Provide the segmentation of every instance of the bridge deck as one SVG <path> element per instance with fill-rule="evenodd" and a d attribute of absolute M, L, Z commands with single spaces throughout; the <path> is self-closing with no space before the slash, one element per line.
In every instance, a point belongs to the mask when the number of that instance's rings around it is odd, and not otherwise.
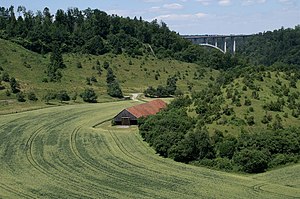
<path fill-rule="evenodd" d="M 189 39 L 195 39 L 210 38 L 229 38 L 244 37 L 248 37 L 253 35 L 246 35 L 240 34 L 238 35 L 180 35 L 184 38 Z"/>

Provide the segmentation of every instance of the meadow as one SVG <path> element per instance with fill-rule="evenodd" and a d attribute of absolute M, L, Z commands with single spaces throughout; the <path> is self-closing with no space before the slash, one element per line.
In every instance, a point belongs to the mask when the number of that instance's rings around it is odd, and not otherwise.
<path fill-rule="evenodd" d="M 300 164 L 271 171 L 262 174 L 252 175 L 227 173 L 180 163 L 158 156 L 139 135 L 137 127 L 123 128 L 112 127 L 107 120 L 111 118 L 124 108 L 131 106 L 140 102 L 127 101 L 106 103 L 73 105 L 36 110 L 0 116 L 0 198 L 148 198 L 286 198 L 300 198 Z"/>

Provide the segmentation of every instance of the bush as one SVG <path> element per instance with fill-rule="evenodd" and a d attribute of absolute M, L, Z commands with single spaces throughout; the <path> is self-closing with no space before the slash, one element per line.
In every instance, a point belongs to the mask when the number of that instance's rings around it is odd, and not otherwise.
<path fill-rule="evenodd" d="M 230 159 L 233 157 L 234 153 L 236 150 L 237 144 L 237 140 L 235 138 L 231 137 L 224 139 L 222 142 L 218 143 L 217 148 L 219 152 L 220 157 L 224 158 L 225 157 L 226 157 Z"/>
<path fill-rule="evenodd" d="M 245 99 L 245 101 L 244 105 L 247 106 L 251 106 L 251 100 L 249 99 Z"/>
<path fill-rule="evenodd" d="M 96 103 L 97 101 L 97 96 L 95 92 L 92 88 L 86 88 L 84 92 L 80 94 L 80 96 L 83 100 L 83 101 L 91 103 Z"/>
<path fill-rule="evenodd" d="M 5 94 L 7 97 L 11 96 L 11 92 L 8 90 L 6 90 Z"/>
<path fill-rule="evenodd" d="M 76 64 L 77 68 L 80 68 L 78 69 L 82 68 L 82 66 L 81 62 L 79 62 Z"/>
<path fill-rule="evenodd" d="M 20 92 L 19 88 L 19 84 L 13 76 L 10 80 L 11 91 L 14 93 L 16 93 Z"/>
<path fill-rule="evenodd" d="M 248 125 L 251 126 L 255 124 L 254 116 L 250 116 L 245 118 Z"/>
<path fill-rule="evenodd" d="M 10 80 L 9 74 L 7 72 L 3 72 L 1 77 L 2 81 L 7 82 L 11 81 Z"/>
<path fill-rule="evenodd" d="M 108 69 L 110 65 L 109 66 L 109 62 L 105 61 L 103 64 L 104 69 Z"/>
<path fill-rule="evenodd" d="M 63 91 L 59 91 L 56 95 L 56 97 L 59 101 L 63 102 L 61 101 L 70 101 L 70 97 L 66 91 L 65 90 L 61 90 Z"/>
<path fill-rule="evenodd" d="M 285 154 L 278 154 L 274 155 L 268 165 L 271 168 L 273 168 L 280 165 L 284 165 L 291 162 L 295 162 L 295 163 L 297 162 L 297 158 L 293 156 Z"/>
<path fill-rule="evenodd" d="M 16 96 L 18 101 L 21 102 L 25 102 L 26 101 L 25 98 L 24 94 L 22 92 L 18 92 Z"/>
<path fill-rule="evenodd" d="M 28 98 L 28 100 L 33 101 L 37 101 L 38 99 L 35 94 L 34 92 L 29 92 L 27 96 Z"/>
<path fill-rule="evenodd" d="M 123 94 L 119 84 L 117 81 L 115 81 L 109 84 L 108 85 L 107 91 L 108 95 L 110 95 L 112 97 L 123 98 Z"/>
<path fill-rule="evenodd" d="M 249 173 L 257 173 L 264 172 L 268 167 L 268 156 L 264 153 L 261 151 L 254 149 L 244 149 L 240 151 L 235 153 L 233 157 L 234 162 L 240 167 L 240 170 Z"/>

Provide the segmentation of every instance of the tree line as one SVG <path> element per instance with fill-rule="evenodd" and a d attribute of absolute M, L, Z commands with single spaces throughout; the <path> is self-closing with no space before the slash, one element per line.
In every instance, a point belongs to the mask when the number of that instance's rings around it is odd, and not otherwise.
<path fill-rule="evenodd" d="M 216 130 L 213 135 L 210 135 L 200 120 L 188 116 L 187 111 L 188 106 L 192 103 L 192 98 L 181 96 L 170 103 L 167 108 L 156 115 L 147 117 L 139 120 L 139 128 L 141 136 L 155 149 L 157 153 L 164 157 L 168 157 L 180 162 L 206 166 L 227 171 L 240 171 L 250 173 L 256 173 L 263 172 L 269 168 L 273 168 L 279 165 L 283 165 L 289 163 L 295 163 L 299 161 L 300 145 L 300 128 L 292 128 L 271 130 L 267 130 L 260 132 L 252 133 L 242 130 L 241 134 L 236 137 L 229 135 L 224 135 L 223 132 Z"/>
<path fill-rule="evenodd" d="M 219 52 L 215 52 L 211 53 L 204 48 L 193 44 L 189 41 L 180 37 L 176 32 L 170 30 L 164 22 L 159 23 L 155 20 L 148 22 L 136 17 L 132 19 L 108 14 L 98 9 L 90 9 L 80 10 L 77 8 L 70 8 L 66 11 L 59 9 L 53 15 L 47 7 L 42 11 L 34 12 L 25 8 L 24 6 L 18 6 L 16 15 L 13 5 L 10 8 L 0 7 L 0 38 L 11 40 L 21 45 L 30 50 L 43 54 L 56 51 L 57 45 L 61 53 L 78 52 L 96 55 L 101 55 L 110 52 L 116 54 L 126 53 L 131 56 L 138 56 L 146 54 L 152 54 L 152 48 L 157 58 L 172 58 L 187 62 L 199 62 L 203 63 L 207 66 L 218 68 L 230 67 L 237 64 L 237 60 L 229 55 L 225 56 Z M 59 78 L 59 73 L 52 78 Z M 55 67 L 51 69 L 55 71 Z"/>
<path fill-rule="evenodd" d="M 238 51 L 244 57 L 249 60 L 253 64 L 257 65 L 261 64 L 264 65 L 269 66 L 277 62 L 279 62 L 287 64 L 300 66 L 300 25 L 298 25 L 293 28 L 281 28 L 277 30 L 260 33 L 253 36 L 242 39 L 239 41 L 239 47 Z"/>

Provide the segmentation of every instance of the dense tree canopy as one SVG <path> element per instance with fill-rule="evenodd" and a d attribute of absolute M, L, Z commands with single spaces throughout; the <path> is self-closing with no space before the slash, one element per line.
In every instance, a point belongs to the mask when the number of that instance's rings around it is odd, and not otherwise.
<path fill-rule="evenodd" d="M 249 59 L 252 63 L 257 64 L 261 64 L 269 66 L 277 62 L 282 62 L 288 64 L 292 64 L 300 66 L 300 24 L 293 29 L 291 28 L 284 29 L 284 28 L 278 29 L 280 30 L 269 31 L 262 33 L 257 34 L 251 37 L 248 37 L 240 41 L 239 42 L 240 49 L 237 51 L 242 53 L 242 55 Z"/>
<path fill-rule="evenodd" d="M 126 53 L 131 56 L 137 56 L 145 54 L 154 54 L 159 58 L 164 58 L 169 57 L 188 62 L 205 62 L 207 66 L 218 68 L 231 67 L 239 63 L 230 56 L 225 56 L 219 52 L 212 53 L 204 48 L 193 44 L 189 41 L 181 37 L 175 32 L 170 30 L 164 22 L 159 23 L 155 20 L 148 22 L 136 17 L 134 19 L 126 18 L 115 15 L 108 15 L 104 12 L 97 9 L 90 9 L 80 10 L 77 8 L 70 8 L 66 11 L 60 9 L 53 15 L 47 7 L 42 11 L 37 11 L 36 14 L 24 7 L 18 7 L 19 17 L 16 18 L 13 5 L 9 8 L 0 7 L 0 38 L 8 39 L 18 43 L 30 50 L 40 53 L 54 52 L 53 47 L 58 45 L 62 53 L 69 52 L 80 52 L 97 55 L 101 55 L 110 52 L 117 54 Z M 51 73 L 55 74 L 56 71 Z"/>

